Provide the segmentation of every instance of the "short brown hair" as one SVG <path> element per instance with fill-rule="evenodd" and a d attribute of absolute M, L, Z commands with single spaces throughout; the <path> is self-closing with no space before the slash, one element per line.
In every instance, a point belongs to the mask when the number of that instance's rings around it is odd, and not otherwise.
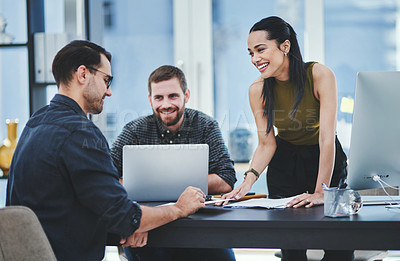
<path fill-rule="evenodd" d="M 185 93 L 187 89 L 187 84 L 185 76 L 182 70 L 174 66 L 168 65 L 163 65 L 158 68 L 151 73 L 148 80 L 148 90 L 150 95 L 151 93 L 151 83 L 157 83 L 163 81 L 169 80 L 175 77 L 179 80 L 182 91 Z"/>
<path fill-rule="evenodd" d="M 87 67 L 95 67 L 95 68 L 101 64 L 101 54 L 105 55 L 108 60 L 111 61 L 111 54 L 102 47 L 92 42 L 85 40 L 74 40 L 62 48 L 56 55 L 53 61 L 52 66 L 52 71 L 57 85 L 59 88 L 60 83 L 68 84 L 72 77 L 73 72 L 81 65 L 85 65 Z"/>

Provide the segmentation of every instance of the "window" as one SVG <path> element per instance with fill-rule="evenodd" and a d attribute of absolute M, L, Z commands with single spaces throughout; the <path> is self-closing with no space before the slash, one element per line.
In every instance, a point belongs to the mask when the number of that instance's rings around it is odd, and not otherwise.
<path fill-rule="evenodd" d="M 334 72 L 337 78 L 338 94 L 338 135 L 346 152 L 349 152 L 352 115 L 352 109 L 351 104 L 354 98 L 354 94 L 356 82 L 356 74 L 360 71 L 393 71 L 400 67 L 399 54 L 400 37 L 398 29 L 399 25 L 400 4 L 396 1 L 327 0 L 325 0 L 324 12 L 325 16 L 325 62 Z"/>
<path fill-rule="evenodd" d="M 2 26 L 0 34 L 0 124 L 0 137 L 6 138 L 7 134 L 6 119 L 19 119 L 18 136 L 29 117 L 29 94 L 28 63 L 27 38 L 26 1 L 22 0 L 9 1 L 5 0 L 0 0 L 0 10 Z"/>
<path fill-rule="evenodd" d="M 105 117 L 94 117 L 94 121 L 102 130 L 111 145 L 126 123 L 138 117 L 152 113 L 148 100 L 147 79 L 151 72 L 158 67 L 165 64 L 174 64 L 173 27 L 173 9 L 172 0 L 150 0 L 146 1 L 136 0 L 123 0 L 113 1 L 109 0 L 106 5 L 105 16 L 106 26 L 101 37 L 103 46 L 112 53 L 112 72 L 115 78 L 112 84 L 112 97 L 106 100 L 103 113 Z"/>
<path fill-rule="evenodd" d="M 65 31 L 65 9 L 64 0 L 45 0 L 44 4 L 45 24 L 45 32 L 51 34 L 61 33 Z M 51 100 L 57 92 L 57 86 L 54 84 L 44 86 L 45 90 L 46 100 L 45 98 L 46 104 L 49 104 Z"/>
<path fill-rule="evenodd" d="M 215 116 L 220 124 L 222 130 L 226 141 L 229 141 L 229 134 L 237 128 L 249 128 L 255 140 L 257 136 L 255 124 L 249 103 L 248 94 L 249 86 L 260 76 L 258 72 L 251 63 L 247 48 L 247 38 L 251 27 L 257 22 L 263 18 L 273 15 L 280 16 L 292 25 L 298 36 L 298 40 L 301 48 L 303 48 L 304 22 L 304 5 L 303 1 L 278 1 L 250 0 L 246 1 L 240 0 L 213 0 L 213 43 L 214 67 Z"/>

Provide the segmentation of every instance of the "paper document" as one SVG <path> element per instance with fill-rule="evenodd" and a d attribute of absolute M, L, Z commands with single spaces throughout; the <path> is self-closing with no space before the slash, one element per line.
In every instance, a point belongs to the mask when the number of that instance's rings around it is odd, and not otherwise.
<path fill-rule="evenodd" d="M 257 198 L 233 203 L 229 203 L 223 207 L 232 208 L 265 208 L 269 209 L 276 208 L 285 208 L 285 205 L 293 199 L 297 197 L 298 196 L 293 196 L 293 197 L 278 199 Z"/>

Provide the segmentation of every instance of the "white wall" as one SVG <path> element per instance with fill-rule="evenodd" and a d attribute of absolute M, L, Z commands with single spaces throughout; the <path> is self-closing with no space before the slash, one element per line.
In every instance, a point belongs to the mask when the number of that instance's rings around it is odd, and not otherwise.
<path fill-rule="evenodd" d="M 213 74 L 212 35 L 212 0 L 174 0 L 174 42 L 175 64 L 182 69 L 186 76 L 191 95 L 188 106 L 202 111 L 211 116 L 214 114 L 214 97 Z"/>

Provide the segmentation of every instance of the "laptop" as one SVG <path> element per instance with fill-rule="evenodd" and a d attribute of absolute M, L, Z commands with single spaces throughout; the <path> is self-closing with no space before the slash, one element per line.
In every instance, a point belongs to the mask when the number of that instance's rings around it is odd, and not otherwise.
<path fill-rule="evenodd" d="M 199 187 L 207 196 L 208 190 L 208 172 L 209 148 L 207 144 L 176 144 L 172 145 L 125 145 L 123 148 L 123 184 L 128 193 L 128 198 L 134 201 L 142 202 L 155 201 L 176 201 L 184 190 L 189 186 Z"/>

